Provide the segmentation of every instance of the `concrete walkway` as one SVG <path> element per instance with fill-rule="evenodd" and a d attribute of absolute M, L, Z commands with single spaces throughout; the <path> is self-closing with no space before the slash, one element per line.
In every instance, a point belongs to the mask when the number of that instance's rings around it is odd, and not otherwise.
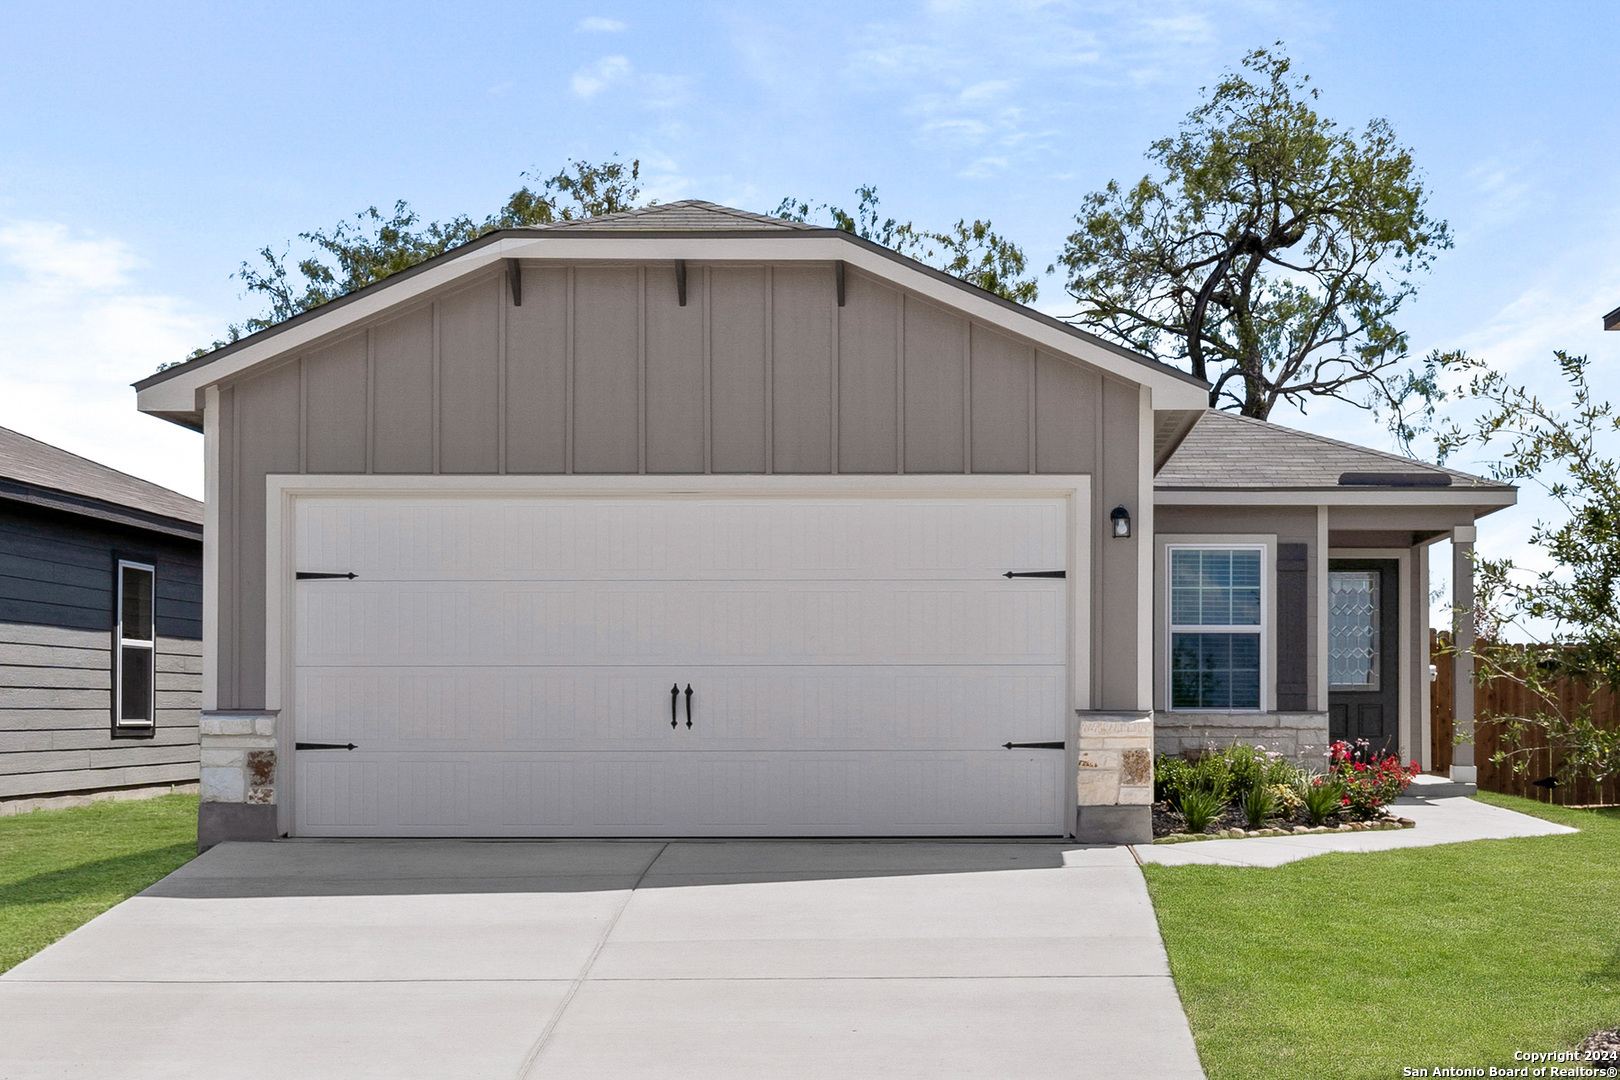
<path fill-rule="evenodd" d="M 341 1077 L 522 1078 L 1013 1077 L 1202 1078 L 1140 872 L 1126 848 L 1080 848 L 1053 843 L 295 841 L 222 845 L 0 977 L 0 1078 Z"/>
<path fill-rule="evenodd" d="M 1412 829 L 1343 833 L 1327 833 L 1136 846 L 1135 850 L 1142 862 L 1166 865 L 1213 865 L 1272 867 L 1326 853 L 1379 851 L 1490 839 L 1501 839 L 1574 833 L 1579 830 L 1463 797 L 1424 798 L 1414 797 L 1397 799 L 1396 812 L 1418 823 Z"/>

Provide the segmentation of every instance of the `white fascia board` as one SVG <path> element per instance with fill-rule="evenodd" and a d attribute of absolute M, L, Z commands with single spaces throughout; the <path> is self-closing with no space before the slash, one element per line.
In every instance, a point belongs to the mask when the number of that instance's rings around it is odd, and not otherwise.
<path fill-rule="evenodd" d="M 1446 488 L 1424 488 L 1395 490 L 1355 488 L 1335 489 L 1256 489 L 1155 490 L 1154 503 L 1160 506 L 1285 506 L 1289 505 L 1338 506 L 1466 506 L 1495 509 L 1516 504 L 1517 492 L 1497 489 Z"/>
<path fill-rule="evenodd" d="M 226 357 L 138 392 L 137 407 L 144 412 L 193 412 L 201 409 L 200 390 L 260 363 L 298 351 L 302 347 L 506 259 L 618 263 L 666 260 L 729 262 L 842 262 L 946 307 L 1153 391 L 1154 409 L 1205 409 L 1208 390 L 1166 371 L 1129 359 L 980 295 L 911 268 L 878 252 L 836 236 L 761 235 L 757 237 L 625 236 L 563 233 L 551 236 L 503 238 L 352 301 Z"/>
<path fill-rule="evenodd" d="M 341 332 L 344 328 L 401 305 L 418 296 L 501 261 L 501 244 L 490 244 L 416 274 L 396 284 L 368 295 L 362 294 L 323 317 L 316 317 L 244 348 L 230 356 L 137 392 L 137 408 L 143 412 L 200 412 L 202 390 L 264 361 L 292 354 L 312 342 Z"/>

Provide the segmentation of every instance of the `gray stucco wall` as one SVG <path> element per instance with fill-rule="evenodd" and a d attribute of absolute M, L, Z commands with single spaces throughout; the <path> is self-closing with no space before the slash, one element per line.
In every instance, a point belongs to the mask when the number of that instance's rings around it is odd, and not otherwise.
<path fill-rule="evenodd" d="M 1146 522 L 1151 510 L 1142 506 L 1142 389 L 994 330 L 851 269 L 846 276 L 846 305 L 838 307 L 833 264 L 688 266 L 688 304 L 679 306 L 673 265 L 524 266 L 521 307 L 513 304 L 504 270 L 397 310 L 248 377 L 220 384 L 220 622 L 218 706 L 227 710 L 264 707 L 265 479 L 271 473 L 515 474 L 1076 473 L 1093 476 L 1093 708 L 1136 709 L 1137 548 L 1147 538 L 1110 539 L 1106 514 L 1121 503 Z"/>

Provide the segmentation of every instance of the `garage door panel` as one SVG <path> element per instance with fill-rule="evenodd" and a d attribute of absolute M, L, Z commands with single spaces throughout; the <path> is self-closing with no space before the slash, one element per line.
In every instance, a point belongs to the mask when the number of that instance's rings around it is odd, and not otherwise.
<path fill-rule="evenodd" d="M 567 583 L 313 581 L 300 583 L 297 659 L 301 665 L 433 665 L 457 667 L 512 665 L 690 664 L 721 656 L 754 663 L 979 663 L 996 661 L 1062 663 L 1066 625 L 1065 592 L 1060 581 L 988 581 L 944 583 L 894 582 L 879 588 L 849 584 L 732 582 L 650 582 L 622 585 Z"/>
<path fill-rule="evenodd" d="M 357 751 L 315 759 L 300 756 L 301 826 L 311 835 L 489 836 L 568 835 L 1032 835 L 1052 832 L 1052 803 L 1061 797 L 1062 754 L 996 751 L 970 754 L 886 753 L 820 753 L 524 754 L 498 759 L 486 754 L 370 755 Z"/>
<path fill-rule="evenodd" d="M 434 580 L 456 575 L 542 577 L 637 573 L 767 574 L 777 577 L 819 572 L 914 573 L 1064 566 L 1064 507 L 1051 499 L 942 500 L 934 499 L 593 499 L 431 498 L 384 500 L 357 497 L 310 500 L 299 511 L 295 543 L 308 569 L 355 571 L 364 579 L 399 575 Z"/>
<path fill-rule="evenodd" d="M 534 668 L 483 669 L 475 673 L 416 668 L 365 669 L 345 668 L 305 669 L 297 705 L 302 740 L 357 744 L 368 750 L 405 751 L 476 747 L 484 751 L 636 749 L 652 750 L 793 748 L 816 749 L 988 749 L 1006 741 L 1062 741 L 1066 688 L 1061 667 L 984 667 L 744 668 L 730 666 L 663 670 Z M 675 728 L 670 727 L 671 686 L 680 684 Z M 693 728 L 686 728 L 686 686 L 693 686 Z"/>

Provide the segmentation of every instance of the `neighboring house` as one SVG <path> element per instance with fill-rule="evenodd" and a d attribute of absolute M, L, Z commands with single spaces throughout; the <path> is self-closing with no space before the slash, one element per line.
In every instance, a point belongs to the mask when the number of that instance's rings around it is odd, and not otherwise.
<path fill-rule="evenodd" d="M 1335 729 L 1425 755 L 1427 544 L 1450 537 L 1458 552 L 1458 596 L 1469 596 L 1474 519 L 1514 501 L 1512 488 L 1268 425 L 1208 413 L 1206 384 L 848 234 L 689 201 L 600 218 L 496 233 L 138 384 L 140 409 L 204 432 L 207 485 L 206 625 L 200 842 L 278 836 L 845 835 L 1075 835 L 1091 841 L 1148 837 L 1152 750 L 1245 736 L 1314 755 Z M 1459 674 L 1459 731 L 1472 716 Z"/>
<path fill-rule="evenodd" d="M 202 635 L 202 503 L 9 430 L 0 429 L 0 676 L 0 814 L 97 795 L 130 797 L 194 788 L 198 778 Z"/>
<path fill-rule="evenodd" d="M 1620 308 L 1616 308 L 1603 317 L 1603 323 L 1604 330 L 1609 331 L 1620 330 Z"/>

